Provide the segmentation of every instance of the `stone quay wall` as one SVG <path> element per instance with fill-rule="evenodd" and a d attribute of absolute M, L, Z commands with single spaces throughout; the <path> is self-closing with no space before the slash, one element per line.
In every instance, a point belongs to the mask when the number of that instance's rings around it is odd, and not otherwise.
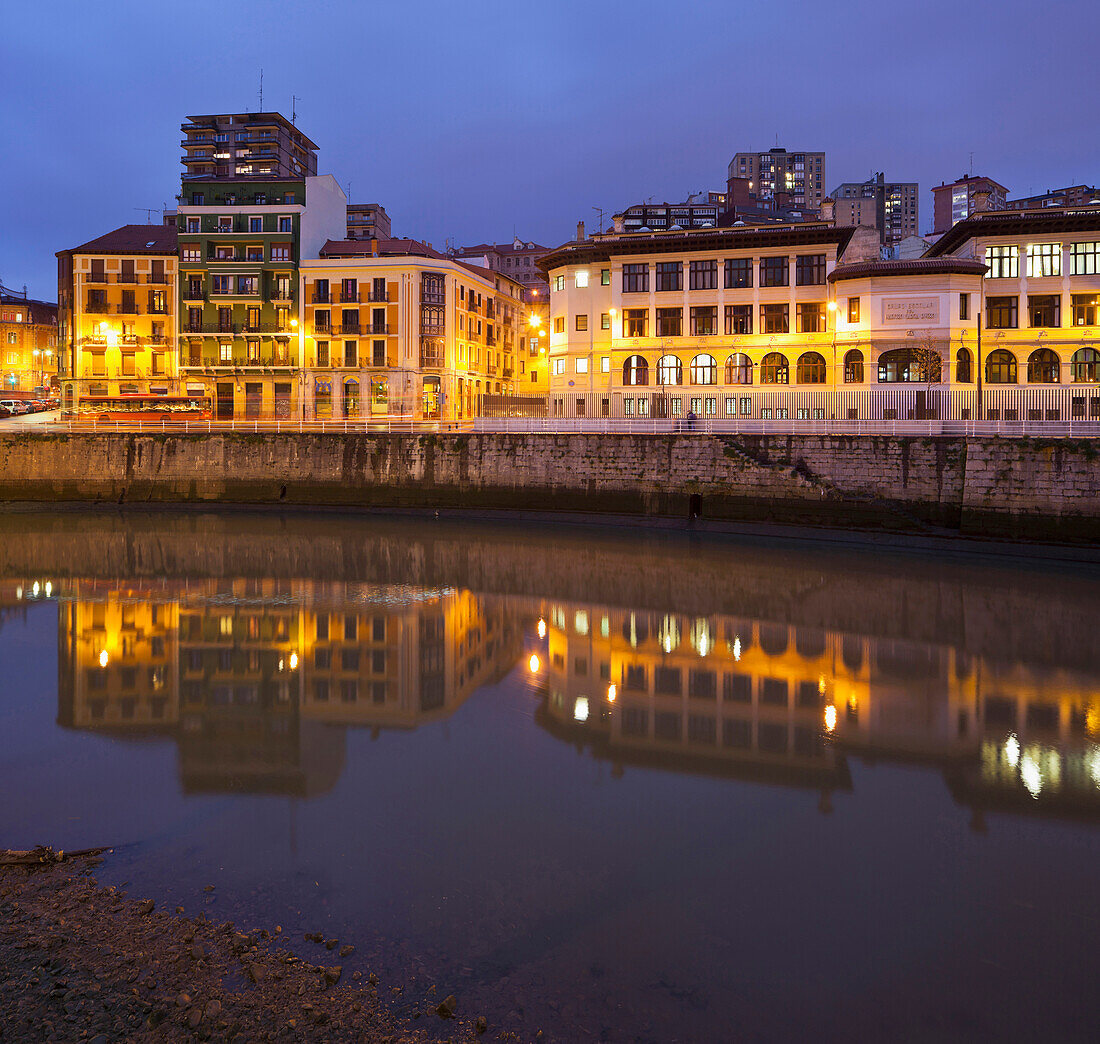
<path fill-rule="evenodd" d="M 169 502 L 318 505 L 381 508 L 474 508 L 536 512 L 571 511 L 825 525 L 923 531 L 941 528 L 983 535 L 1080 541 L 1100 539 L 1100 446 L 1088 440 L 999 438 L 794 435 L 752 436 L 577 434 L 479 434 L 433 435 L 271 433 L 62 435 L 18 433 L 0 435 L 0 501 Z"/>

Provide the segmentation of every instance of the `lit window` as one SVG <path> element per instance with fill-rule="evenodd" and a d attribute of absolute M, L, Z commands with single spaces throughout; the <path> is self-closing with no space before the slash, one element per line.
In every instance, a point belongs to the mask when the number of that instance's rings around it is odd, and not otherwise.
<path fill-rule="evenodd" d="M 588 285 L 588 274 L 587 270 L 578 270 L 575 274 L 575 286 L 578 288 L 586 288 Z"/>

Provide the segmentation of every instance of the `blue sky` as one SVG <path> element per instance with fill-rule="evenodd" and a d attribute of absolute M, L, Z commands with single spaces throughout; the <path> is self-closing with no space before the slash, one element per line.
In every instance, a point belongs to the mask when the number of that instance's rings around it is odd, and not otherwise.
<path fill-rule="evenodd" d="M 42 1 L 8 5 L 0 54 L 5 159 L 0 176 L 0 281 L 52 300 L 56 294 L 55 252 L 146 216 L 137 208 L 172 206 L 179 187 L 179 125 L 188 114 L 256 110 L 260 67 L 264 72 L 264 108 L 288 112 L 296 94 L 299 126 L 319 144 L 319 172 L 334 174 L 355 200 L 383 203 L 396 232 L 442 244 L 526 238 L 553 245 L 572 237 L 576 223 L 650 196 L 671 201 L 722 185 L 733 152 L 772 147 L 826 151 L 826 189 L 884 170 L 888 179 L 919 181 L 922 231 L 931 224 L 931 186 L 969 171 L 987 173 L 1019 196 L 1059 185 L 1100 182 L 1093 88 L 1100 5 L 1085 3 L 960 2 L 870 3 L 610 2 L 377 2 L 257 0 L 230 3 L 106 0 L 97 4 Z"/>

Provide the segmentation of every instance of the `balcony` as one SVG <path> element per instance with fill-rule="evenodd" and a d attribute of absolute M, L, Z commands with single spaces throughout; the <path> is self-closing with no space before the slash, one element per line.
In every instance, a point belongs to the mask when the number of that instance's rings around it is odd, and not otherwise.
<path fill-rule="evenodd" d="M 111 310 L 111 306 L 106 302 L 95 302 L 89 301 L 85 309 L 86 313 L 97 314 L 108 314 Z"/>
<path fill-rule="evenodd" d="M 125 284 L 134 284 L 138 282 L 138 278 L 136 274 L 132 273 L 127 274 L 123 273 L 119 273 L 116 277 L 116 283 Z"/>
<path fill-rule="evenodd" d="M 438 293 L 423 291 L 422 290 L 420 300 L 422 304 L 437 305 L 445 305 L 445 293 Z"/>
<path fill-rule="evenodd" d="M 337 292 L 333 292 L 334 303 L 353 304 L 359 303 L 361 295 L 357 292 L 353 293 L 346 293 L 342 291 Z"/>
<path fill-rule="evenodd" d="M 88 283 L 101 284 L 106 284 L 109 282 L 109 278 L 106 273 L 93 271 L 85 276 L 84 281 Z"/>
<path fill-rule="evenodd" d="M 127 303 L 125 302 L 114 307 L 115 314 L 122 315 L 138 315 L 142 314 L 140 307 L 135 303 Z"/>
<path fill-rule="evenodd" d="M 502 369 L 502 376 L 505 378 L 509 378 L 513 377 L 514 371 L 514 367 L 509 364 L 505 364 Z"/>
<path fill-rule="evenodd" d="M 328 322 L 317 322 L 315 321 L 313 325 L 313 334 L 319 334 L 328 335 L 332 333 L 332 325 Z"/>
<path fill-rule="evenodd" d="M 352 323 L 342 322 L 339 327 L 339 331 L 341 334 L 348 335 L 359 336 L 361 331 L 360 325 L 357 323 Z"/>
<path fill-rule="evenodd" d="M 273 288 L 269 296 L 269 300 L 273 302 L 284 301 L 288 302 L 294 300 L 294 294 L 293 290 L 281 290 L 278 288 Z"/>
<path fill-rule="evenodd" d="M 231 336 L 240 332 L 240 324 L 212 323 L 185 323 L 181 328 L 181 333 L 194 334 L 219 334 L 225 336 Z"/>
<path fill-rule="evenodd" d="M 420 350 L 420 368 L 443 368 L 445 353 L 442 345 L 421 345 Z"/>
<path fill-rule="evenodd" d="M 172 281 L 165 275 L 158 276 L 150 274 L 151 275 L 146 276 L 146 283 L 156 285 L 167 285 Z"/>
<path fill-rule="evenodd" d="M 445 332 L 445 323 L 428 323 L 422 322 L 420 332 L 422 336 L 444 336 Z"/>
<path fill-rule="evenodd" d="M 326 304 L 330 303 L 330 296 L 328 292 L 322 292 L 314 291 L 311 298 L 311 303 L 316 304 Z"/>
<path fill-rule="evenodd" d="M 201 290 L 184 290 L 181 295 L 182 300 L 186 302 L 203 302 L 207 299 L 204 291 L 200 289 Z"/>
<path fill-rule="evenodd" d="M 490 375 L 496 375 L 498 371 L 497 363 L 493 362 L 487 363 L 485 368 L 487 373 Z"/>
<path fill-rule="evenodd" d="M 363 292 L 360 297 L 361 301 L 368 303 L 388 303 L 388 291 L 376 291 L 372 290 Z"/>
<path fill-rule="evenodd" d="M 223 255 L 207 254 L 207 262 L 236 262 L 244 259 L 232 254 Z"/>
<path fill-rule="evenodd" d="M 493 333 L 486 333 L 485 343 L 487 347 L 495 347 L 498 343 L 496 338 Z"/>
<path fill-rule="evenodd" d="M 386 324 L 372 324 L 365 332 L 366 334 L 373 335 L 386 335 L 396 331 L 391 331 L 391 326 Z"/>

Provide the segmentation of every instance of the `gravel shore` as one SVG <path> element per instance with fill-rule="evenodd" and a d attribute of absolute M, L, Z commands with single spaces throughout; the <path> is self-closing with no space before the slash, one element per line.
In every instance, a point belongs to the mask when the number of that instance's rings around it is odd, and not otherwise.
<path fill-rule="evenodd" d="M 323 940 L 288 940 L 279 926 L 240 933 L 233 925 L 156 909 L 152 900 L 129 897 L 112 888 L 100 887 L 92 874 L 96 859 L 67 861 L 38 867 L 0 866 L 0 1041 L 87 1042 L 105 1044 L 124 1041 L 327 1042 L 355 1041 L 364 1044 L 417 1044 L 520 1039 L 490 1027 L 475 1013 L 465 1013 L 456 998 L 425 995 L 408 1018 L 397 1018 L 382 1002 L 389 994 L 401 995 L 403 984 L 381 983 L 373 972 L 357 971 L 346 977 L 339 959 L 353 952 L 350 946 L 326 948 Z M 316 952 L 315 963 L 292 952 Z"/>

